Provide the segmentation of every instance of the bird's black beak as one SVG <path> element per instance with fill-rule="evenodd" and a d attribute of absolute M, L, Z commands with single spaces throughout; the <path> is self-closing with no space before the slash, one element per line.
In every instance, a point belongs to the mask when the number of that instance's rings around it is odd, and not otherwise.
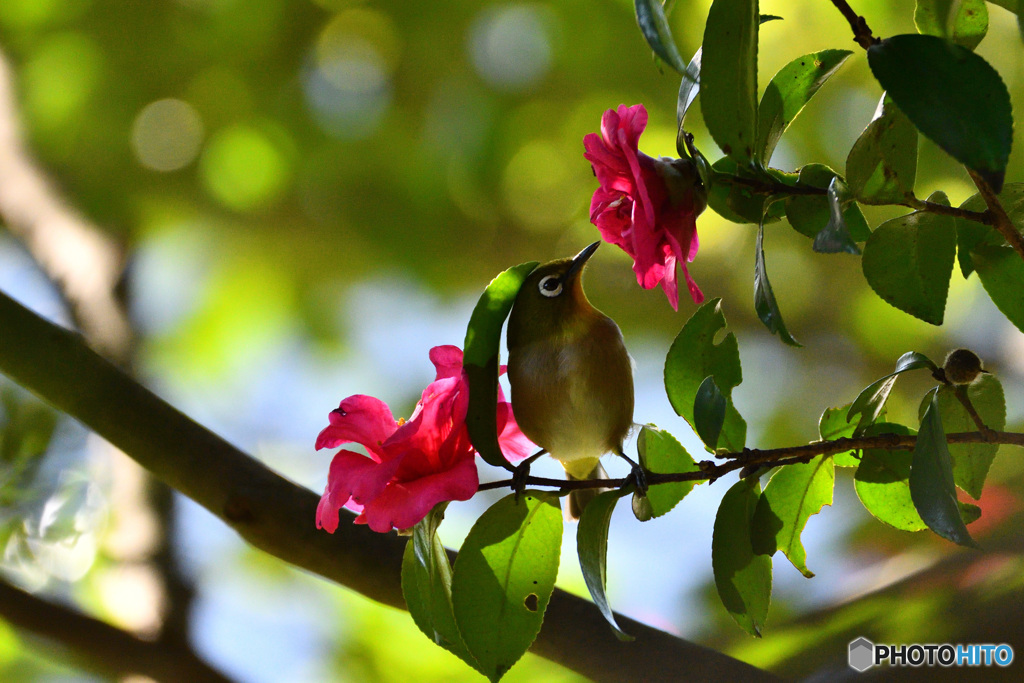
<path fill-rule="evenodd" d="M 571 263 L 563 278 L 563 281 L 569 281 L 578 274 L 589 259 L 596 252 L 602 241 L 596 241 L 582 250 L 573 258 Z"/>

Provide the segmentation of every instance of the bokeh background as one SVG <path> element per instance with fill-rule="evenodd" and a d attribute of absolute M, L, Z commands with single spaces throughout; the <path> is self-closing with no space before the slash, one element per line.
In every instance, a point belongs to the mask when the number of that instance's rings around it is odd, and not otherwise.
<path fill-rule="evenodd" d="M 341 397 L 372 393 L 406 416 L 432 375 L 426 352 L 436 344 L 461 344 L 472 304 L 493 274 L 515 263 L 568 256 L 598 237 L 587 213 L 595 182 L 581 146 L 607 108 L 642 102 L 651 113 L 640 147 L 650 155 L 674 155 L 677 75 L 653 60 L 636 27 L 631 0 L 566 0 L 538 2 L 299 0 L 2 0 L 0 46 L 10 82 L 2 118 L 0 163 L 0 290 L 67 325 L 88 316 L 69 305 L 46 263 L 73 263 L 79 276 L 99 275 L 127 306 L 129 326 L 109 346 L 143 382 L 188 414 L 299 483 L 322 491 L 331 454 L 313 451 L 314 438 Z M 419 635 L 408 616 L 262 556 L 198 506 L 155 488 L 126 458 L 1 378 L 4 459 L 0 487 L 0 572 L 7 581 L 142 635 L 177 628 L 202 657 L 241 681 L 474 680 L 476 674 Z M 1013 531 L 1024 493 L 1019 456 L 1005 448 L 992 470 L 975 533 L 987 550 L 970 556 L 931 535 L 898 533 L 870 519 L 856 500 L 849 471 L 838 474 L 835 504 L 811 520 L 804 535 L 814 579 L 806 581 L 780 554 L 766 638 L 754 642 L 733 625 L 714 594 L 709 556 L 714 512 L 728 482 L 699 486 L 670 516 L 641 525 L 623 508 L 614 517 L 610 540 L 609 590 L 613 606 L 631 616 L 788 674 L 844 663 L 848 636 L 866 635 L 880 642 L 1003 642 L 1024 629 L 1011 606 L 1022 597 L 1020 540 Z M 698 222 L 701 252 L 690 270 L 708 297 L 719 297 L 739 342 L 745 380 L 733 397 L 750 425 L 749 445 L 768 447 L 812 441 L 822 409 L 846 403 L 909 349 L 940 359 L 951 348 L 968 345 L 998 374 L 1007 392 L 1009 427 L 1021 427 L 1024 411 L 1024 338 L 994 309 L 977 280 L 954 273 L 943 327 L 930 326 L 888 306 L 865 285 L 856 256 L 819 254 L 783 221 L 765 230 L 767 268 L 787 326 L 805 347 L 792 349 L 768 334 L 752 314 L 754 227 L 730 224 L 709 211 Z M 783 138 L 771 165 L 790 170 L 815 161 L 843 170 L 847 153 L 882 95 L 840 14 L 828 2 L 766 2 L 760 11 L 785 18 L 761 27 L 760 81 L 802 53 L 843 46 L 856 51 Z M 591 262 L 585 282 L 592 302 L 618 321 L 637 363 L 637 419 L 672 431 L 696 458 L 704 457 L 699 441 L 671 410 L 660 382 L 664 353 L 695 307 L 687 300 L 673 313 L 661 292 L 638 289 L 627 256 L 606 245 Z M 0 623 L 0 678 L 6 681 L 95 680 L 66 650 Z M 1024 106 L 1024 60 L 1014 15 L 990 4 L 991 31 L 978 50 L 1006 80 L 1016 111 Z M 945 190 L 955 206 L 974 192 L 963 168 L 922 139 L 917 195 Z M 856 8 L 880 37 L 913 31 L 913 2 L 859 1 Z M 669 20 L 685 59 L 699 47 L 709 1 L 677 2 Z M 898 382 L 888 414 L 913 426 L 928 380 L 914 376 Z M 456 546 L 493 495 L 450 506 L 441 537 Z M 507 680 L 571 680 L 574 675 L 529 655 Z M 568 532 L 559 585 L 586 593 Z M 708 158 L 719 157 L 695 105 L 687 121 Z M 1024 158 L 1018 133 L 1006 181 L 1024 181 Z M 866 207 L 871 226 L 906 211 Z M 61 229 L 104 238 L 79 248 Z M 555 475 L 559 468 L 540 462 L 534 472 Z M 101 256 L 122 255 L 125 271 Z"/>

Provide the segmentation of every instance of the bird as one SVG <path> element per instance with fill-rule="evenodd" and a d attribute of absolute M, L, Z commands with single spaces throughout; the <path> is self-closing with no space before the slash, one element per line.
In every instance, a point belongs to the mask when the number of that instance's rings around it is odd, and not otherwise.
<path fill-rule="evenodd" d="M 590 303 L 581 284 L 584 267 L 602 243 L 598 240 L 571 258 L 558 259 L 537 267 L 524 281 L 514 301 L 507 328 L 508 372 L 513 413 L 522 432 L 542 450 L 521 464 L 528 473 L 529 464 L 546 452 L 560 462 L 570 480 L 607 478 L 599 458 L 612 451 L 632 464 L 634 477 L 642 477 L 642 469 L 623 453 L 623 443 L 632 429 L 634 404 L 633 361 L 628 353 L 619 326 Z M 566 517 L 577 520 L 586 504 L 601 492 L 597 488 L 570 490 Z"/>

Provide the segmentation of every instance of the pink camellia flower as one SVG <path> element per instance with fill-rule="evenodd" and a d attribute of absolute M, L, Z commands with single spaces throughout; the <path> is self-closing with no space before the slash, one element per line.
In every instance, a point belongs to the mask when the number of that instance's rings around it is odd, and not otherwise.
<path fill-rule="evenodd" d="M 436 380 L 427 387 L 409 420 L 395 420 L 388 406 L 378 399 L 363 395 L 350 396 L 328 415 L 330 424 L 317 436 L 316 449 L 334 448 L 346 443 L 359 443 L 365 447 L 369 457 L 343 449 L 334 456 L 330 467 L 327 486 L 318 506 L 316 518 L 317 527 L 333 533 L 339 525 L 339 511 L 343 506 L 359 514 L 354 522 L 367 524 L 376 532 L 413 527 L 440 501 L 467 500 L 477 491 L 479 480 L 465 421 L 470 390 L 462 365 L 462 351 L 456 346 L 436 346 L 428 354 L 437 371 Z M 497 418 L 499 442 L 506 457 L 513 461 L 526 457 L 535 447 L 521 432 L 499 387 Z"/>
<path fill-rule="evenodd" d="M 688 159 L 655 159 L 638 151 L 638 140 L 648 121 L 647 110 L 639 104 L 631 107 L 620 105 L 617 110 L 607 110 L 602 117 L 601 134 L 592 133 L 584 136 L 585 158 L 591 162 L 600 186 L 594 193 L 591 204 L 591 220 L 598 228 L 604 240 L 621 248 L 634 259 L 634 268 L 639 284 L 647 290 L 660 283 L 672 307 L 678 311 L 677 263 L 681 267 L 694 302 L 700 304 L 705 297 L 688 272 L 686 264 L 693 261 L 698 251 L 696 218 L 707 205 L 693 162 Z"/>

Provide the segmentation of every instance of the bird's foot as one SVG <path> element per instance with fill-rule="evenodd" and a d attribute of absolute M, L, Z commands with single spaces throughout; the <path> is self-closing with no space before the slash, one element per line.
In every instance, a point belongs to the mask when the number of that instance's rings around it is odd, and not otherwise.
<path fill-rule="evenodd" d="M 519 495 L 525 491 L 526 484 L 529 477 L 531 466 L 538 458 L 548 452 L 543 449 L 527 458 L 514 467 L 512 471 L 512 488 L 515 494 L 515 498 L 518 503 Z"/>
<path fill-rule="evenodd" d="M 641 497 L 646 496 L 648 487 L 646 472 L 643 466 L 630 458 L 620 451 L 615 454 L 628 462 L 631 467 L 631 472 L 630 476 L 635 484 L 637 492 Z"/>

